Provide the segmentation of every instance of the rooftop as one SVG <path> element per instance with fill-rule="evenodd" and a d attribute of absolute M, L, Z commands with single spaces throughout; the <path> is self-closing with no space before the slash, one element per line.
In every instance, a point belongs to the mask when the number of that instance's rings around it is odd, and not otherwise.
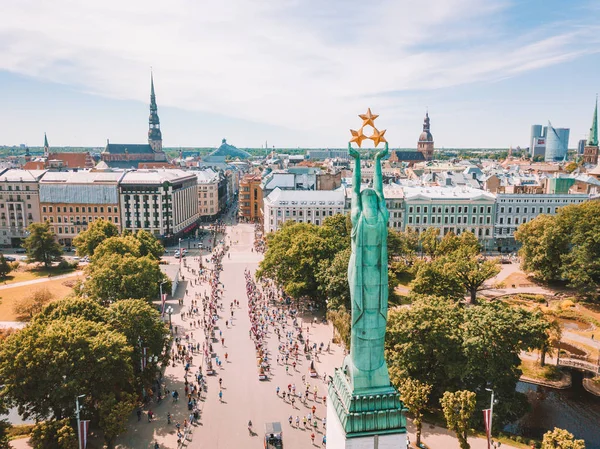
<path fill-rule="evenodd" d="M 48 171 L 40 181 L 41 184 L 58 183 L 90 184 L 99 183 L 116 183 L 123 177 L 124 173 L 123 171 L 102 171 L 94 172 L 87 170 L 82 170 L 78 171 L 70 171 L 54 172 Z"/>
<path fill-rule="evenodd" d="M 178 169 L 164 169 L 160 170 L 137 170 L 127 171 L 120 184 L 161 184 L 165 182 L 173 182 L 185 180 L 193 180 L 196 178 L 194 173 Z"/>
<path fill-rule="evenodd" d="M 426 186 L 411 187 L 403 186 L 404 196 L 407 200 L 429 199 L 428 200 L 478 200 L 495 201 L 495 195 L 482 190 L 468 187 L 454 187 L 438 186 L 424 187 Z"/>
<path fill-rule="evenodd" d="M 340 206 L 344 206 L 344 193 L 342 190 L 328 191 L 296 190 L 282 190 L 277 188 L 269 194 L 265 200 L 267 202 L 274 205 L 286 205 L 283 203 L 292 202 L 323 202 L 330 203 L 332 202 Z"/>
<path fill-rule="evenodd" d="M 4 173 L 0 177 L 0 182 L 34 182 L 38 180 L 48 170 L 34 170 L 14 169 L 10 169 Z"/>

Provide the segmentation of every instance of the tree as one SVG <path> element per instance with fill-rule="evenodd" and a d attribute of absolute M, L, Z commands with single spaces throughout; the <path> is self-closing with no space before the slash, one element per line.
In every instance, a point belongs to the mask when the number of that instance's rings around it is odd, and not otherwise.
<path fill-rule="evenodd" d="M 477 300 L 476 295 L 479 290 L 487 280 L 495 276 L 500 272 L 500 268 L 496 260 L 487 260 L 472 252 L 471 248 L 460 247 L 461 248 L 445 258 L 443 272 L 452 279 L 456 279 L 463 287 L 470 296 L 469 304 L 475 304 Z"/>
<path fill-rule="evenodd" d="M 515 239 L 522 245 L 519 254 L 522 259 L 522 269 L 533 274 L 538 278 L 544 281 L 557 280 L 561 278 L 561 260 L 563 255 L 567 253 L 569 248 L 568 235 L 562 233 L 558 226 L 554 217 L 547 215 L 541 215 L 532 220 L 519 226 L 515 232 Z"/>
<path fill-rule="evenodd" d="M 0 396 L 9 405 L 18 407 L 19 414 L 39 420 L 51 418 L 59 420 L 74 415 L 74 397 L 84 393 L 86 410 L 94 413 L 102 396 L 113 392 L 119 399 L 122 393 L 132 393 L 134 385 L 131 361 L 132 349 L 124 336 L 105 325 L 78 318 L 67 317 L 63 319 L 48 322 L 34 321 L 17 333 L 8 337 L 0 347 L 0 376 L 5 386 L 0 392 Z"/>
<path fill-rule="evenodd" d="M 388 256 L 390 260 L 389 261 L 400 258 L 411 264 L 419 245 L 419 235 L 414 231 L 408 228 L 406 231 L 402 232 L 389 228 L 387 241 L 388 247 Z"/>
<path fill-rule="evenodd" d="M 343 306 L 336 309 L 330 310 L 327 312 L 327 316 L 328 320 L 332 321 L 333 327 L 340 337 L 342 343 L 345 345 L 346 349 L 350 350 L 351 324 L 351 315 Z"/>
<path fill-rule="evenodd" d="M 159 261 L 164 254 L 165 250 L 164 246 L 156 239 L 156 237 L 149 232 L 145 230 L 138 230 L 134 237 L 140 242 L 140 256 L 146 256 L 148 255 Z"/>
<path fill-rule="evenodd" d="M 33 318 L 37 322 L 42 321 L 47 322 L 55 320 L 70 318 L 80 318 L 98 323 L 108 323 L 108 310 L 97 302 L 88 299 L 76 297 L 68 297 L 66 298 L 51 302 L 43 307 L 41 311 Z"/>
<path fill-rule="evenodd" d="M 118 236 L 114 237 L 111 237 L 105 240 L 95 248 L 92 260 L 96 261 L 107 255 L 116 254 L 123 256 L 128 255 L 139 257 L 141 256 L 141 243 L 133 236 Z"/>
<path fill-rule="evenodd" d="M 43 306 L 51 302 L 54 296 L 48 288 L 44 287 L 36 290 L 29 296 L 21 299 L 16 302 L 14 306 L 14 311 L 19 321 L 27 321 L 31 319 L 42 310 Z"/>
<path fill-rule="evenodd" d="M 7 276 L 12 270 L 8 263 L 3 254 L 0 254 L 0 279 L 5 279 Z"/>
<path fill-rule="evenodd" d="M 77 235 L 73 241 L 73 243 L 77 250 L 77 254 L 80 256 L 93 256 L 96 248 L 99 245 L 105 240 L 111 237 L 115 237 L 120 234 L 116 225 L 103 219 L 101 219 L 89 223 L 87 230 Z"/>
<path fill-rule="evenodd" d="M 77 449 L 78 445 L 76 434 L 74 430 L 71 426 L 68 418 L 58 420 L 50 420 L 39 422 L 33 427 L 30 440 L 33 449 Z"/>
<path fill-rule="evenodd" d="M 567 173 L 571 173 L 577 169 L 578 167 L 577 163 L 572 161 L 571 160 L 564 168 L 565 172 Z"/>
<path fill-rule="evenodd" d="M 446 259 L 436 259 L 430 262 L 422 261 L 417 265 L 415 278 L 410 285 L 411 291 L 416 294 L 436 296 L 450 299 L 459 300 L 464 299 L 465 291 L 464 285 L 462 284 L 457 276 L 452 276 L 446 270 L 445 263 Z"/>
<path fill-rule="evenodd" d="M 123 395 L 118 399 L 114 394 L 110 393 L 103 396 L 100 400 L 98 408 L 99 420 L 99 424 L 103 431 L 106 444 L 108 449 L 114 449 L 116 437 L 127 430 L 127 423 L 128 419 L 136 405 L 136 398 L 134 394 Z"/>
<path fill-rule="evenodd" d="M 408 378 L 406 379 L 398 386 L 402 401 L 413 415 L 413 422 L 416 428 L 416 443 L 417 447 L 421 447 L 421 435 L 423 420 L 423 414 L 427 407 L 429 397 L 432 389 L 431 385 L 425 384 L 417 380 Z"/>
<path fill-rule="evenodd" d="M 585 440 L 576 440 L 572 434 L 566 430 L 555 427 L 552 431 L 546 432 L 543 437 L 541 449 L 585 449 Z"/>
<path fill-rule="evenodd" d="M 83 292 L 91 298 L 99 301 L 105 305 L 121 299 L 139 299 L 152 300 L 158 297 L 160 283 L 166 280 L 166 290 L 170 290 L 170 281 L 162 272 L 157 261 L 148 256 L 142 257 L 137 257 L 130 255 L 109 254 L 97 260 L 95 259 L 85 268 L 88 278 L 83 286 Z"/>
<path fill-rule="evenodd" d="M 440 243 L 439 235 L 440 233 L 440 229 L 435 227 L 429 227 L 419 235 L 419 242 L 421 246 L 422 252 L 433 259 L 438 253 L 438 247 Z"/>
<path fill-rule="evenodd" d="M 454 392 L 446 391 L 440 401 L 448 427 L 456 434 L 461 449 L 470 449 L 467 439 L 470 421 L 476 406 L 476 393 L 466 390 Z"/>
<path fill-rule="evenodd" d="M 542 343 L 540 349 L 540 366 L 544 367 L 545 365 L 546 355 L 548 354 L 552 355 L 553 347 L 557 347 L 562 337 L 562 327 L 558 319 L 546 317 L 548 323 L 548 327 L 546 331 L 547 337 Z"/>
<path fill-rule="evenodd" d="M 335 254 L 333 261 L 323 260 L 320 262 L 319 269 L 316 274 L 320 291 L 325 295 L 328 300 L 327 307 L 328 310 L 334 310 L 342 306 L 349 310 L 351 305 L 350 302 L 350 292 L 348 280 L 348 265 L 351 253 L 351 249 L 347 248 Z"/>
<path fill-rule="evenodd" d="M 150 365 L 142 372 L 138 362 L 142 357 L 142 347 L 147 348 L 147 355 L 160 356 L 169 338 L 169 333 L 165 324 L 160 319 L 160 314 L 153 306 L 142 300 L 136 299 L 127 299 L 112 303 L 108 309 L 108 322 L 112 328 L 125 336 L 129 345 L 134 349 L 132 354 L 134 371 L 139 379 L 138 386 L 148 387 L 156 377 L 156 369 L 150 369 Z"/>
<path fill-rule="evenodd" d="M 38 262 L 43 263 L 45 267 L 49 267 L 53 261 L 60 260 L 62 256 L 62 251 L 61 247 L 56 240 L 55 235 L 48 221 L 44 223 L 31 223 L 28 227 L 29 236 L 24 240 L 23 245 L 27 252 L 28 261 L 33 262 Z"/>

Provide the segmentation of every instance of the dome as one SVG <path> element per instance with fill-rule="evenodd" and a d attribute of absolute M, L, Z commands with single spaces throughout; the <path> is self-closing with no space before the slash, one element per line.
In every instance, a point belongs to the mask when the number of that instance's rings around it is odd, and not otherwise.
<path fill-rule="evenodd" d="M 419 142 L 433 142 L 433 138 L 432 134 L 428 131 L 424 131 L 420 134 L 419 138 Z"/>

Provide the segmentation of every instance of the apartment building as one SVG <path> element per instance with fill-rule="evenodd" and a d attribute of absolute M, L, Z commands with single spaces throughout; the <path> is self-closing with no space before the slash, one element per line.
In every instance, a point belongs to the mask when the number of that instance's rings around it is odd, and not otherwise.
<path fill-rule="evenodd" d="M 104 171 L 94 172 L 86 171 L 56 172 L 46 172 L 39 181 L 39 207 L 42 222 L 49 221 L 53 228 L 59 243 L 66 246 L 71 246 L 73 240 L 80 232 L 85 231 L 90 223 L 99 219 L 103 219 L 113 223 L 121 230 L 120 208 L 118 190 L 118 184 L 124 175 L 124 171 Z"/>
<path fill-rule="evenodd" d="M 493 194 L 477 189 L 466 187 L 431 186 L 433 187 L 403 187 L 404 195 L 404 216 L 403 229 L 413 229 L 419 233 L 430 227 L 439 227 L 441 236 L 451 232 L 458 235 L 465 231 L 470 231 L 487 245 L 489 245 L 494 236 L 494 220 L 496 204 L 496 199 Z"/>
<path fill-rule="evenodd" d="M 148 231 L 163 241 L 170 240 L 192 232 L 198 226 L 198 179 L 194 173 L 177 169 L 162 169 L 158 170 L 135 170 L 126 172 L 119 184 L 119 191 L 123 228 L 135 232 L 141 229 Z"/>
<path fill-rule="evenodd" d="M 194 172 L 197 178 L 198 200 L 198 207 L 199 217 L 201 221 L 209 221 L 215 219 L 219 212 L 219 173 L 211 169 L 206 169 L 204 170 Z"/>
<path fill-rule="evenodd" d="M 267 233 L 278 230 L 285 221 L 292 220 L 297 222 L 312 223 L 319 226 L 325 218 L 344 213 L 345 201 L 343 190 L 329 191 L 283 190 L 277 188 L 264 199 L 264 232 Z"/>
<path fill-rule="evenodd" d="M 250 174 L 246 174 L 240 182 L 239 193 L 239 215 L 240 219 L 251 222 L 262 221 L 263 217 L 263 192 L 261 186 L 262 179 L 260 175 Z"/>
<path fill-rule="evenodd" d="M 22 239 L 26 237 L 26 227 L 33 222 L 40 222 L 39 181 L 47 170 L 32 170 L 10 169 L 0 174 L 0 246 L 20 246 Z"/>

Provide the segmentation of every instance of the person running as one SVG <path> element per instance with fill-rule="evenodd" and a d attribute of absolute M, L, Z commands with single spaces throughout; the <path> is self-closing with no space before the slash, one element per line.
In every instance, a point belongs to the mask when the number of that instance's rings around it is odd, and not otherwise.
<path fill-rule="evenodd" d="M 248 423 L 248 430 L 250 435 L 254 434 L 253 433 L 252 429 L 252 425 L 253 425 L 251 420 L 249 420 Z"/>
<path fill-rule="evenodd" d="M 222 400 L 223 394 L 221 389 L 219 392 L 219 401 L 222 402 Z"/>
<path fill-rule="evenodd" d="M 314 431 L 312 434 L 311 432 L 311 441 L 314 446 L 315 435 Z"/>
<path fill-rule="evenodd" d="M 300 419 L 298 415 L 297 416 L 295 420 L 296 426 L 298 429 L 299 427 Z"/>

